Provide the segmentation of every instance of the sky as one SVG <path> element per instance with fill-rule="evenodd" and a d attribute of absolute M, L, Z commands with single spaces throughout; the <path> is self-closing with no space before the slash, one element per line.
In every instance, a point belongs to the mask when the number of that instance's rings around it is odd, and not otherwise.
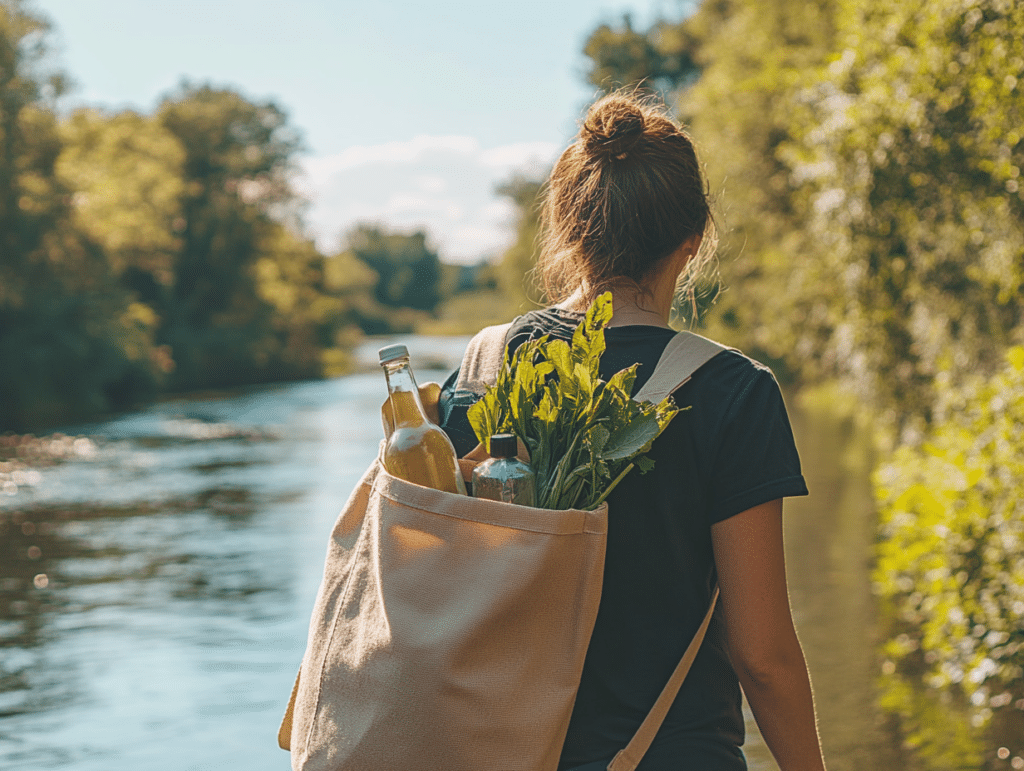
<path fill-rule="evenodd" d="M 585 80 L 587 61 L 581 52 L 588 34 L 601 23 L 617 23 L 629 12 L 636 27 L 645 27 L 659 15 L 679 19 L 687 6 L 685 0 L 436 0 L 429 2 L 374 0 L 173 0 L 35 0 L 33 7 L 52 21 L 55 58 L 76 83 L 64 107 L 88 106 L 149 112 L 184 79 L 238 89 L 250 100 L 274 100 L 305 139 L 296 187 L 309 202 L 305 220 L 310 234 L 327 254 L 343 247 L 345 235 L 359 222 L 375 222 L 400 231 L 424 230 L 444 261 L 471 262 L 498 255 L 511 241 L 514 210 L 494 189 L 515 174 L 541 175 L 575 133 L 577 119 L 596 91 Z"/>

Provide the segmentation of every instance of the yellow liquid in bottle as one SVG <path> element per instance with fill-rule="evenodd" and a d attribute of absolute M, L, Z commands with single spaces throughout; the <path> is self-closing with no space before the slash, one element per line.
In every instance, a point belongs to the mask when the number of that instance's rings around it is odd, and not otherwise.
<path fill-rule="evenodd" d="M 386 444 L 384 452 L 384 465 L 392 475 L 419 485 L 458 494 L 467 494 L 453 446 L 444 431 L 431 423 L 422 421 L 413 394 L 406 392 L 392 392 L 391 400 L 395 416 L 396 427 Z"/>

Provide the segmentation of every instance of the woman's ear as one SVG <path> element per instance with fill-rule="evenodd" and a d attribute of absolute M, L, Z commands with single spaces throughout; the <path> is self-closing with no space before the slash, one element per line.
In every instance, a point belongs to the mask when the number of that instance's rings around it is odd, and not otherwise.
<path fill-rule="evenodd" d="M 692 236 L 682 243 L 681 248 L 686 253 L 686 258 L 681 267 L 683 267 L 699 252 L 703 239 L 703 234 L 697 233 Z"/>
<path fill-rule="evenodd" d="M 683 242 L 670 256 L 673 267 L 673 275 L 680 276 L 686 268 L 689 262 L 698 252 L 703 238 L 702 234 L 695 234 Z"/>

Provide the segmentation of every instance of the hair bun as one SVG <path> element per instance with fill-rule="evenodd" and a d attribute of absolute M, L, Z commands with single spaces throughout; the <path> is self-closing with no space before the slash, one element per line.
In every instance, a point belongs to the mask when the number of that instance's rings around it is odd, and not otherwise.
<path fill-rule="evenodd" d="M 643 135 L 646 127 L 646 122 L 644 114 L 635 102 L 613 95 L 604 98 L 594 104 L 588 112 L 580 132 L 585 148 L 591 155 L 608 160 L 625 158 Z"/>

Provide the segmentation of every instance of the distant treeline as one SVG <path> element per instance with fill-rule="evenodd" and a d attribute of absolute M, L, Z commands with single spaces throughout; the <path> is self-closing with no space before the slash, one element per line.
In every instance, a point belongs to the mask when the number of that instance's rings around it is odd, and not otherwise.
<path fill-rule="evenodd" d="M 696 325 L 764 360 L 792 384 L 838 383 L 875 417 L 883 454 L 875 482 L 881 516 L 875 580 L 890 637 L 880 667 L 884 707 L 893 714 L 909 752 L 906 768 L 1024 768 L 1024 348 L 1024 3 L 993 0 L 922 2 L 907 0 L 705 0 L 692 16 L 635 29 L 629 20 L 596 28 L 586 44 L 592 84 L 606 88 L 639 84 L 665 93 L 697 140 L 719 203 L 720 277 L 708 278 Z M 523 242 L 537 222 L 523 209 Z"/>
<path fill-rule="evenodd" d="M 332 374 L 344 370 L 352 341 L 362 332 L 408 330 L 454 292 L 492 283 L 485 270 L 442 265 L 422 233 L 394 234 L 369 225 L 356 229 L 338 254 L 323 255 L 302 232 L 302 201 L 290 185 L 301 141 L 275 103 L 253 101 L 232 90 L 185 82 L 150 114 L 82 109 L 62 115 L 55 106 L 67 87 L 63 73 L 48 71 L 47 24 L 18 0 L 1 0 L 0 5 L 0 430 L 29 430 L 130 406 L 164 391 L 217 387 Z"/>

